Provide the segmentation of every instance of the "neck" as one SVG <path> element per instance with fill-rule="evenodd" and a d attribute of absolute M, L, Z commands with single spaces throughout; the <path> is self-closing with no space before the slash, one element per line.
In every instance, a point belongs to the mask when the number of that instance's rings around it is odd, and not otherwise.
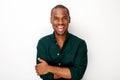
<path fill-rule="evenodd" d="M 67 34 L 68 33 L 61 35 L 59 35 L 55 33 L 55 37 L 57 41 L 65 41 Z"/>
<path fill-rule="evenodd" d="M 61 35 L 57 35 L 55 32 L 55 37 L 57 42 L 60 49 L 61 50 L 65 41 L 67 34 Z"/>

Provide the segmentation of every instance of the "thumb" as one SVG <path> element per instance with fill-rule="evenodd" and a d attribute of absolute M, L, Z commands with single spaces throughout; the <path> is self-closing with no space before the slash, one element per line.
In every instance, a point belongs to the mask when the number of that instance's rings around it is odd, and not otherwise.
<path fill-rule="evenodd" d="M 39 58 L 38 57 L 38 61 L 42 63 L 43 62 L 45 62 L 43 59 Z"/>

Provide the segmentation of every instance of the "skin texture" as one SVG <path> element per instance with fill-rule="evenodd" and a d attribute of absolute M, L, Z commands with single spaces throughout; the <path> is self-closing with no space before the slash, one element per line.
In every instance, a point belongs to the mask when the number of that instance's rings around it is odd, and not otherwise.
<path fill-rule="evenodd" d="M 54 75 L 54 79 L 64 78 L 69 79 L 71 78 L 71 74 L 69 68 L 63 68 L 55 66 L 48 65 L 46 61 L 42 59 L 38 59 L 41 63 L 36 65 L 36 67 L 35 65 L 37 75 L 43 75 L 48 73 L 49 72 L 53 73 Z"/>
<path fill-rule="evenodd" d="M 55 10 L 54 8 L 51 18 L 51 23 L 55 32 L 56 35 L 59 36 L 65 36 L 68 29 L 69 23 L 70 23 L 70 19 L 69 15 L 68 15 L 66 10 L 62 8 L 56 8 Z"/>
<path fill-rule="evenodd" d="M 50 21 L 51 19 L 51 23 L 55 33 L 55 37 L 60 48 L 61 49 L 66 38 L 66 34 L 68 30 L 68 27 L 70 22 L 70 18 L 66 10 L 67 9 L 61 8 L 58 8 L 54 9 L 52 13 L 51 17 Z"/>
<path fill-rule="evenodd" d="M 68 27 L 70 22 L 70 18 L 69 14 L 65 8 L 57 7 L 59 8 L 54 8 L 52 11 L 50 21 L 54 30 L 55 34 L 55 37 L 60 49 L 62 49 L 64 42 L 66 38 L 66 34 L 68 31 Z M 38 58 L 40 59 L 38 59 L 40 63 L 35 66 L 36 71 L 37 75 L 41 75 L 49 73 L 49 72 L 53 74 L 54 75 L 54 79 L 64 78 L 69 79 L 71 79 L 71 76 L 70 69 L 66 67 L 61 67 L 48 65 L 48 64 L 45 60 Z"/>

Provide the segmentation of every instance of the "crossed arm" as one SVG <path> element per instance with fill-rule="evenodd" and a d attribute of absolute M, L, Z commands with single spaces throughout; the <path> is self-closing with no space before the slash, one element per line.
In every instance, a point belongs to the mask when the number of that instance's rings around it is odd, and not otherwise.
<path fill-rule="evenodd" d="M 38 58 L 38 60 L 40 63 L 35 66 L 36 71 L 37 75 L 43 75 L 49 73 L 49 72 L 53 74 L 54 75 L 54 79 L 62 78 L 71 79 L 71 73 L 69 68 L 63 68 L 55 66 L 48 65 L 48 64 L 45 60 Z"/>

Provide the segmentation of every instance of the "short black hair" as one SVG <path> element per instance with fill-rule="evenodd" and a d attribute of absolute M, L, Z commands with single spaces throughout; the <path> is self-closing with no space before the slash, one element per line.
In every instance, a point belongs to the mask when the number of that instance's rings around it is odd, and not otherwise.
<path fill-rule="evenodd" d="M 68 14 L 69 18 L 70 16 L 70 14 L 68 8 L 63 5 L 59 4 L 60 5 L 56 5 L 56 6 L 52 8 L 51 13 L 51 17 L 52 15 L 52 13 L 54 9 L 58 8 L 62 8 L 66 10 Z"/>

